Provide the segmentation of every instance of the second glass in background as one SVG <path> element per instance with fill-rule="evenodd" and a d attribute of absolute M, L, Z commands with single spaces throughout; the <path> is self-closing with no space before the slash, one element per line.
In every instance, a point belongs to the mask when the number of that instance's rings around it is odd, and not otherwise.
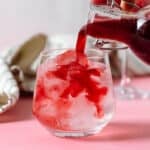
<path fill-rule="evenodd" d="M 97 47 L 97 39 L 98 41 L 98 47 L 104 50 L 108 48 L 113 51 L 118 51 L 119 55 L 121 54 L 121 60 L 116 63 L 120 63 L 118 69 L 120 69 L 121 79 L 119 84 L 116 89 L 116 94 L 119 98 L 124 99 L 148 99 L 150 95 L 149 90 L 144 87 L 143 89 L 139 88 L 142 87 L 142 82 L 137 85 L 132 82 L 128 67 L 131 67 L 131 64 L 129 63 L 128 54 L 129 50 L 127 45 L 131 46 L 136 54 L 145 61 L 148 63 L 149 59 L 144 53 L 149 51 L 143 48 L 145 47 L 149 47 L 150 42 L 146 41 L 146 42 L 142 40 L 144 35 L 144 39 L 148 38 L 149 32 L 145 29 L 149 29 L 148 22 L 148 17 L 145 16 L 147 12 L 149 12 L 148 6 L 149 4 L 144 2 L 141 6 L 138 2 L 140 1 L 128 3 L 125 1 L 92 1 L 89 16 L 90 30 L 88 31 L 92 36 L 89 38 L 92 42 L 91 38 L 95 40 L 95 44 L 91 43 Z M 136 58 L 136 62 L 132 62 L 132 67 L 135 67 L 134 69 L 135 70 L 140 68 L 135 68 L 140 66 L 142 71 L 143 67 L 148 66 Z M 127 44 L 120 43 L 120 41 L 121 41 Z M 91 28 L 93 24 L 95 28 Z M 135 59 L 135 57 L 132 53 L 133 58 Z M 132 20 L 133 17 L 136 20 Z M 145 34 L 145 30 L 147 31 Z M 133 38 L 134 36 L 137 38 Z M 143 44 L 147 44 L 147 46 Z M 134 42 L 135 39 L 137 40 Z M 140 80 L 137 81 L 140 82 Z"/>

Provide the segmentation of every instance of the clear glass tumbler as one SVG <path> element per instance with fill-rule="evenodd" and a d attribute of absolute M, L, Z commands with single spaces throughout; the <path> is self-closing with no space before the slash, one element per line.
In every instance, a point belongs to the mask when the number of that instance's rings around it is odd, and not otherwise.
<path fill-rule="evenodd" d="M 91 135 L 98 133 L 105 126 L 110 122 L 114 111 L 114 104 L 111 72 L 109 64 L 108 53 L 94 49 L 86 50 L 86 55 L 79 61 L 76 60 L 76 54 L 75 50 L 71 49 L 59 49 L 57 50 L 44 51 L 41 55 L 41 63 L 38 69 L 35 89 L 34 94 L 33 108 L 33 112 L 36 117 L 44 126 L 48 128 L 51 133 L 56 136 L 63 137 L 79 137 Z"/>

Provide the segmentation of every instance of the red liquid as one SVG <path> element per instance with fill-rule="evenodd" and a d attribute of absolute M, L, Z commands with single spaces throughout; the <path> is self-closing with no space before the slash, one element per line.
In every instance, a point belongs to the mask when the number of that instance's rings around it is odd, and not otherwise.
<path fill-rule="evenodd" d="M 149 64 L 150 64 L 150 21 L 147 21 L 141 26 L 137 30 L 138 25 L 138 21 L 136 18 L 132 19 L 134 18 L 130 19 L 110 19 L 96 20 L 95 22 L 91 23 L 88 24 L 81 29 L 79 33 L 77 42 L 76 47 L 77 51 L 82 53 L 85 47 L 86 41 L 86 37 L 89 35 L 95 38 L 101 38 L 113 40 L 122 42 L 128 45 L 135 54 L 145 62 Z"/>

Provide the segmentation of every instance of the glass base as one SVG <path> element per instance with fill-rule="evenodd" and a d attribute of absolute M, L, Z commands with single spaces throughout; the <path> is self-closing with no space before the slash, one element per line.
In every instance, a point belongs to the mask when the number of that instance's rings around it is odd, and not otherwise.
<path fill-rule="evenodd" d="M 91 136 L 96 134 L 100 132 L 100 130 L 96 131 L 92 131 L 86 132 L 66 132 L 58 131 L 52 132 L 53 135 L 57 137 L 61 137 L 64 138 L 62 137 L 71 138 L 77 138 Z"/>
<path fill-rule="evenodd" d="M 115 95 L 117 98 L 126 100 L 128 99 L 130 100 L 135 99 L 139 100 L 138 99 L 140 100 L 141 99 L 150 99 L 150 91 L 148 91 L 141 89 L 138 88 L 138 89 L 132 86 L 126 85 L 128 86 L 123 85 L 125 86 L 119 86 L 115 87 Z"/>
<path fill-rule="evenodd" d="M 98 124 L 97 127 L 96 127 L 93 129 L 76 131 L 78 130 L 72 131 L 70 131 L 56 130 L 53 129 L 47 128 L 52 134 L 53 135 L 57 137 L 61 137 L 64 138 L 62 137 L 69 138 L 78 138 L 90 136 L 94 135 L 99 134 L 102 130 L 110 121 L 112 119 L 113 113 L 112 113 L 108 115 L 102 120 L 101 119 L 101 123 Z"/>

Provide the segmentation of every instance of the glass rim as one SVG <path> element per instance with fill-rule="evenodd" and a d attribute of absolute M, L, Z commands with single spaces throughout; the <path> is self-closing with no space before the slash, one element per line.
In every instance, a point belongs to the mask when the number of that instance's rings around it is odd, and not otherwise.
<path fill-rule="evenodd" d="M 72 50 L 75 51 L 75 48 L 69 48 L 71 47 L 67 48 L 51 48 L 43 49 L 45 50 L 41 51 L 40 56 L 42 57 L 46 56 L 50 56 L 49 55 L 51 52 L 53 53 L 61 52 L 63 53 L 64 52 L 68 50 Z M 95 48 L 97 47 L 93 48 L 85 48 L 85 51 L 90 51 L 94 50 L 95 51 L 102 52 L 104 55 L 106 53 L 107 54 L 114 51 L 118 51 L 122 50 L 120 51 L 125 50 L 129 48 L 125 46 L 125 47 L 116 48 L 116 49 L 109 47 L 111 48 Z M 60 54 L 62 54 L 60 53 L 58 53 Z"/>

